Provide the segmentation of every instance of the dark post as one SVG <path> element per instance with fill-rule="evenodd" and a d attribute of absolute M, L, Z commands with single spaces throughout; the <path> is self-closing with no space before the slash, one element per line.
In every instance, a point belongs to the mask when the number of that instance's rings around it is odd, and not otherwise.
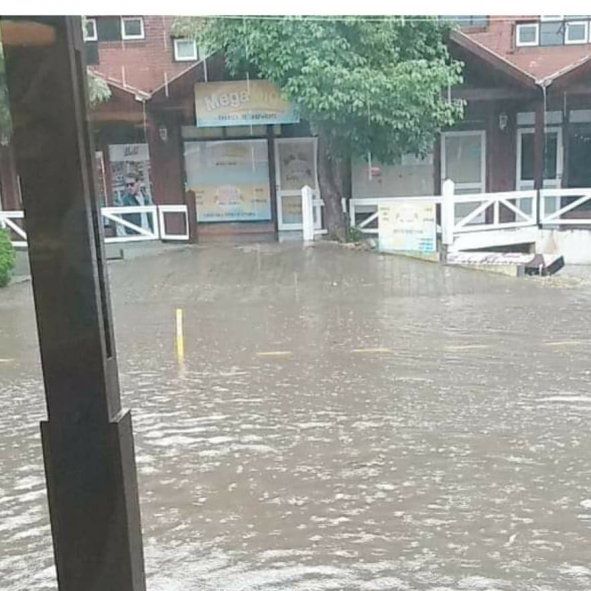
<path fill-rule="evenodd" d="M 267 125 L 266 129 L 268 153 L 269 175 L 269 180 L 271 203 L 271 214 L 275 235 L 277 236 L 279 231 L 278 226 L 277 201 L 277 183 L 276 172 L 275 149 L 275 140 L 273 126 L 271 125 Z"/>
<path fill-rule="evenodd" d="M 145 591 L 145 581 L 135 458 L 130 414 L 121 409 L 105 260 L 94 179 L 94 151 L 88 123 L 86 77 L 80 17 L 3 17 L 1 22 L 18 169 L 21 177 L 35 305 L 48 414 L 41 427 L 54 550 L 60 591 Z"/>
<path fill-rule="evenodd" d="M 535 111 L 534 146 L 534 188 L 537 192 L 537 224 L 540 225 L 540 192 L 543 188 L 544 172 L 545 148 L 545 101 L 541 97 L 536 104 Z"/>

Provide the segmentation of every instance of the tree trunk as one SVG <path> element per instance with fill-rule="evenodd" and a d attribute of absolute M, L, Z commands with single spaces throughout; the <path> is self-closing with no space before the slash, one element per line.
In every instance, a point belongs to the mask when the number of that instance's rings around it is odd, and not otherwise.
<path fill-rule="evenodd" d="M 329 238 L 345 242 L 347 235 L 346 221 L 342 206 L 343 191 L 344 183 L 343 174 L 345 167 L 343 162 L 332 154 L 324 131 L 320 130 L 318 137 L 318 171 L 320 192 L 324 203 L 324 218 Z"/>

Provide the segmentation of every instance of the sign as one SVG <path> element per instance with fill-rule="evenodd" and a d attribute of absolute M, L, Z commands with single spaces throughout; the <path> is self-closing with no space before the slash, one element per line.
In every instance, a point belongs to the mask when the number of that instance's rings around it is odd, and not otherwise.
<path fill-rule="evenodd" d="M 297 123 L 300 119 L 295 107 L 281 96 L 279 89 L 272 82 L 261 80 L 249 80 L 201 83 L 195 84 L 196 127 L 242 126 L 247 125 L 269 125 L 285 123 Z"/>
<path fill-rule="evenodd" d="M 231 140 L 225 141 L 185 142 L 185 165 L 187 177 L 187 190 L 193 192 L 196 197 L 197 221 L 202 222 L 256 221 L 271 220 L 271 206 L 267 140 Z"/>
<path fill-rule="evenodd" d="M 125 181 L 128 175 L 138 175 L 142 193 L 148 196 L 149 203 L 152 201 L 152 189 L 150 177 L 150 160 L 148 147 L 148 143 L 137 144 L 115 144 L 109 145 L 109 157 L 110 165 L 112 198 L 114 205 L 120 205 L 122 199 L 125 193 Z"/>
<path fill-rule="evenodd" d="M 415 251 L 427 253 L 436 251 L 436 211 L 434 203 L 422 202 L 415 202 L 400 199 L 400 202 L 393 201 L 378 205 L 378 215 L 379 249 L 387 251 Z"/>

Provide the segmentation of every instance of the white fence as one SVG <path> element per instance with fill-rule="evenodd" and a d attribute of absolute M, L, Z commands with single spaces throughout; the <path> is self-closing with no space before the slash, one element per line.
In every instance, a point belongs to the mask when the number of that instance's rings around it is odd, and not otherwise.
<path fill-rule="evenodd" d="M 578 189 L 545 189 L 540 192 L 540 221 L 542 225 L 550 226 L 557 225 L 568 225 L 572 226 L 583 225 L 591 225 L 591 188 L 582 188 Z"/>
<path fill-rule="evenodd" d="M 104 239 L 106 243 L 115 243 L 151 240 L 189 240 L 188 213 L 186 205 L 161 205 L 155 206 L 101 207 L 101 218 L 103 222 Z M 0 226 L 9 231 L 13 245 L 18 246 L 27 246 L 23 211 L 0 211 Z M 167 231 L 167 219 L 173 215 L 181 218 L 184 231 L 172 233 Z"/>
<path fill-rule="evenodd" d="M 26 237 L 26 233 L 24 229 L 24 211 L 0 211 L 0 228 L 8 230 L 13 246 L 27 246 Z M 20 226 L 17 221 L 20 220 Z"/>
<path fill-rule="evenodd" d="M 470 233 L 556 226 L 591 226 L 591 188 L 573 189 L 544 189 L 540 191 L 530 190 L 492 193 L 455 194 L 453 182 L 445 181 L 442 196 L 362 198 L 349 199 L 349 224 L 365 234 L 378 234 L 378 206 L 393 201 L 428 201 L 436 204 L 440 223 L 437 228 L 445 244 L 451 245 L 458 236 Z"/>

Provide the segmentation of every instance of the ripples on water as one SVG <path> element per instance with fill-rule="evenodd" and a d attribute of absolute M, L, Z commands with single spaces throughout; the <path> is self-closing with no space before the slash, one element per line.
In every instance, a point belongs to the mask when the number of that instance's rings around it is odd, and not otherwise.
<path fill-rule="evenodd" d="M 342 302 L 328 286 L 320 299 L 301 280 L 296 296 L 276 268 L 268 286 L 253 274 L 253 287 L 248 288 L 249 269 L 238 270 L 248 308 L 230 308 L 223 286 L 208 284 L 209 298 L 186 293 L 187 359 L 182 367 L 175 362 L 170 344 L 174 306 L 155 302 L 148 317 L 132 297 L 115 299 L 124 403 L 133 409 L 149 591 L 300 591 L 357 590 L 492 591 L 496 590 L 587 591 L 591 588 L 589 538 L 591 522 L 590 415 L 588 347 L 563 344 L 587 338 L 588 315 L 557 314 L 556 310 L 585 310 L 588 298 L 528 283 L 516 300 L 507 279 L 458 296 L 394 297 L 376 288 L 372 254 L 352 253 L 364 258 L 363 295 L 354 284 L 344 289 Z M 56 590 L 37 422 L 44 417 L 40 373 L 28 357 L 35 335 L 19 340 L 23 349 L 0 379 L 0 394 L 4 411 L 0 418 L 0 587 L 5 591 Z M 290 355 L 257 357 L 259 351 L 287 351 Z M 137 281 L 151 281 L 137 268 Z"/>

